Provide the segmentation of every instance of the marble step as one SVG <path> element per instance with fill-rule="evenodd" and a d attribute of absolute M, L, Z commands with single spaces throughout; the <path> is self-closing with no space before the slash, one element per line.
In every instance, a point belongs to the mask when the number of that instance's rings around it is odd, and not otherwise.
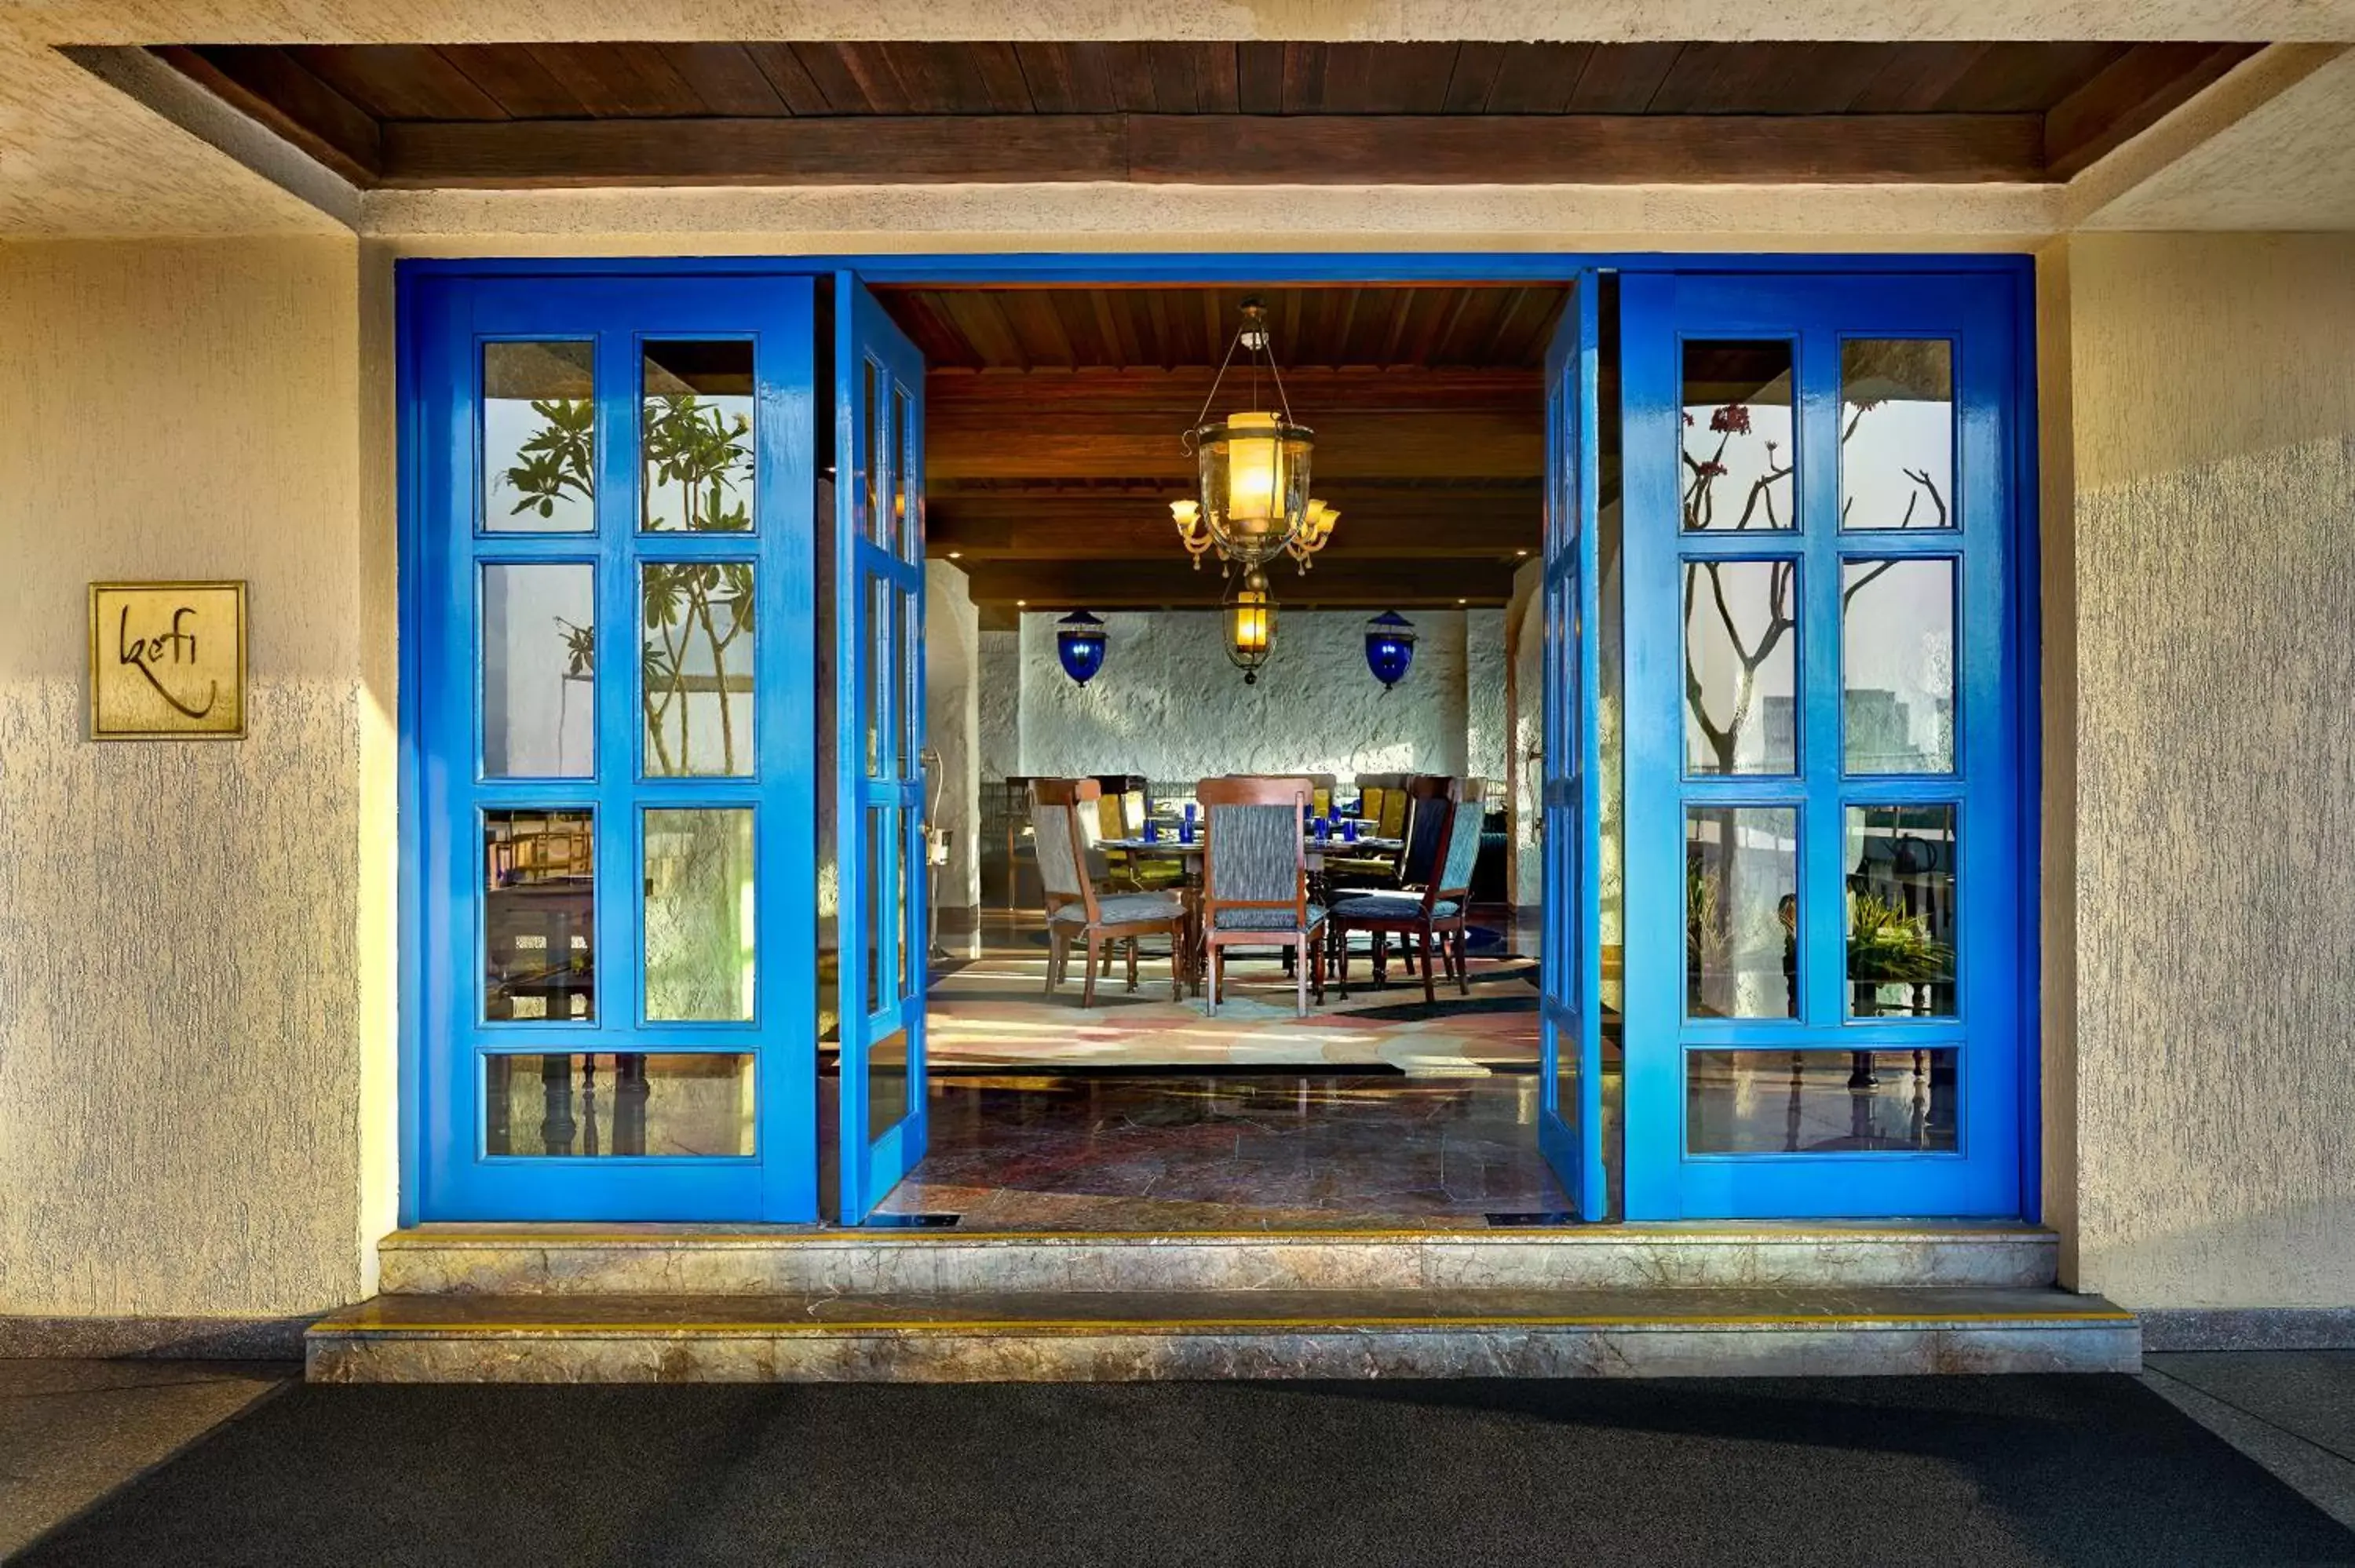
<path fill-rule="evenodd" d="M 1597 1226 L 1557 1229 L 1381 1230 L 1124 1234 L 617 1225 L 431 1224 L 393 1234 L 379 1244 L 380 1287 L 389 1295 L 586 1296 L 628 1294 L 730 1296 L 855 1290 L 873 1293 L 1095 1290 L 1592 1288 L 1783 1287 L 2029 1288 L 2054 1283 L 2058 1238 L 2044 1229 L 2015 1224 L 1855 1224 Z"/>
<path fill-rule="evenodd" d="M 1354 1377 L 1785 1375 L 2138 1371 L 2141 1331 L 2132 1316 L 2100 1299 L 2051 1289 L 1688 1289 L 1095 1291 L 699 1297 L 384 1296 L 329 1316 L 309 1330 L 306 1369 L 314 1382 L 941 1382 Z"/>

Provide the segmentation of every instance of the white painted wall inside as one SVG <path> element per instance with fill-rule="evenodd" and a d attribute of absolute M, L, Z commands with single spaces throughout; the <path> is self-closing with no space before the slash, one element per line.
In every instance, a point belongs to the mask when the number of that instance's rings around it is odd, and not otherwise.
<path fill-rule="evenodd" d="M 950 832 L 948 863 L 934 869 L 932 889 L 936 905 L 944 909 L 971 909 L 979 900 L 977 813 L 981 775 L 978 745 L 980 654 L 978 617 L 969 593 L 969 580 L 962 568 L 943 560 L 926 565 L 925 657 L 927 747 L 938 754 L 937 809 L 932 824 Z"/>
<path fill-rule="evenodd" d="M 1226 658 L 1217 612 L 1108 613 L 1108 652 L 1103 672 L 1082 688 L 1063 674 L 1055 654 L 1057 613 L 1025 613 L 1018 630 L 1020 772 L 1038 776 L 1135 772 L 1157 779 L 1185 780 L 1231 772 L 1331 772 L 1345 780 L 1359 772 L 1466 773 L 1468 738 L 1465 612 L 1419 611 L 1412 617 L 1420 639 L 1408 678 L 1387 693 L 1369 672 L 1363 652 L 1365 613 L 1281 612 L 1273 653 L 1252 686 Z"/>

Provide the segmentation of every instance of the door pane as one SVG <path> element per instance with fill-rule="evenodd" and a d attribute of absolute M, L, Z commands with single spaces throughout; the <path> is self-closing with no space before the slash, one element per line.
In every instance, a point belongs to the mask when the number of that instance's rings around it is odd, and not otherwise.
<path fill-rule="evenodd" d="M 1688 561 L 1684 567 L 1686 769 L 1694 775 L 1790 774 L 1797 765 L 1796 725 L 1798 564 L 1795 561 Z"/>
<path fill-rule="evenodd" d="M 891 473 L 891 526 L 900 558 L 912 562 L 922 559 L 922 540 L 916 514 L 917 499 L 911 495 L 910 476 L 913 469 L 915 433 L 913 429 L 911 400 L 906 389 L 894 383 L 891 400 L 891 427 L 894 458 Z"/>
<path fill-rule="evenodd" d="M 1956 1008 L 1957 868 L 1959 861 L 1955 808 L 1951 805 L 1870 806 L 1850 806 L 1845 812 L 1844 863 L 1847 877 L 1849 1013 L 1857 1017 L 1920 1016 L 1952 1017 Z"/>
<path fill-rule="evenodd" d="M 751 1054 L 658 1053 L 564 1053 L 485 1055 L 485 1149 L 488 1156 L 590 1157 L 745 1157 L 755 1153 L 754 1065 Z"/>
<path fill-rule="evenodd" d="M 1941 339 L 1849 339 L 1842 344 L 1842 376 L 1840 513 L 1842 528 L 1862 530 L 1945 528 L 1953 525 L 1954 411 L 1951 343 Z"/>
<path fill-rule="evenodd" d="M 646 1018 L 649 1022 L 694 1021 L 750 1022 L 755 1014 L 755 961 L 753 813 L 750 809 L 650 810 L 645 813 L 644 923 Z"/>
<path fill-rule="evenodd" d="M 588 532 L 595 529 L 593 344 L 588 341 L 488 343 L 482 347 L 482 528 L 487 532 Z"/>
<path fill-rule="evenodd" d="M 907 1117 L 909 1107 L 909 1035 L 903 1028 L 874 1042 L 869 1047 L 868 1076 L 868 1135 L 870 1139 L 879 1139 Z"/>
<path fill-rule="evenodd" d="M 866 1010 L 870 1016 L 881 1010 L 886 997 L 882 967 L 886 931 L 897 914 L 892 890 L 883 885 L 887 844 L 896 813 L 888 808 L 869 808 L 865 813 L 864 864 L 866 916 L 863 935 L 866 955 Z"/>
<path fill-rule="evenodd" d="M 1761 1154 L 1879 1150 L 1952 1153 L 1958 1148 L 1955 1101 L 1959 1052 L 1950 1047 L 1899 1050 L 1728 1050 L 1690 1052 L 1685 1057 L 1687 1150 L 1693 1154 Z"/>
<path fill-rule="evenodd" d="M 858 679 L 863 695 L 868 777 L 879 778 L 886 776 L 887 730 L 891 722 L 890 709 L 894 697 L 896 668 L 893 630 L 896 596 L 887 577 L 864 577 L 866 634 L 861 646 L 862 664 Z"/>
<path fill-rule="evenodd" d="M 1954 770 L 1955 751 L 1954 603 L 1954 562 L 1945 559 L 1862 559 L 1842 563 L 1842 601 L 1845 767 L 1849 773 L 1946 773 Z"/>
<path fill-rule="evenodd" d="M 1787 530 L 1797 526 L 1793 477 L 1796 461 L 1793 414 L 1793 344 L 1787 341 L 1693 341 L 1683 344 L 1682 426 L 1682 527 L 1687 531 Z"/>
<path fill-rule="evenodd" d="M 747 776 L 754 771 L 754 633 L 755 567 L 751 562 L 649 562 L 642 566 L 642 705 L 645 736 L 645 769 L 648 776 Z"/>
<path fill-rule="evenodd" d="M 594 1016 L 594 822 L 589 810 L 502 810 L 484 812 L 485 962 L 484 1017 L 490 1021 L 591 1020 Z"/>
<path fill-rule="evenodd" d="M 1799 973 L 1796 811 L 1787 807 L 1689 808 L 1686 821 L 1688 1014 L 1696 1017 L 1769 1018 L 1796 1016 Z"/>
<path fill-rule="evenodd" d="M 752 528 L 755 453 L 752 426 L 753 347 L 749 340 L 650 342 L 642 356 L 641 422 L 642 461 L 640 528 L 645 531 L 745 532 Z"/>
<path fill-rule="evenodd" d="M 593 774 L 595 712 L 594 660 L 595 568 L 588 563 L 486 565 L 481 571 L 481 677 L 483 772 L 485 778 L 587 778 Z"/>
<path fill-rule="evenodd" d="M 860 448 L 866 461 L 862 479 L 867 537 L 888 550 L 891 547 L 891 532 L 884 503 L 885 471 L 891 464 L 887 432 L 879 426 L 879 366 L 871 359 L 863 361 Z"/>

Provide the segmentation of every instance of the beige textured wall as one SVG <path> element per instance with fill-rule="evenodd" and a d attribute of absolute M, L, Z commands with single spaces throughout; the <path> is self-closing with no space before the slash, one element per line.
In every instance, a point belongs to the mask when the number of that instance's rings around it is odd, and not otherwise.
<path fill-rule="evenodd" d="M 312 1310 L 357 1297 L 370 1281 L 363 1232 L 389 1215 L 389 911 L 361 906 L 389 897 L 390 642 L 384 540 L 362 538 L 358 281 L 352 238 L 0 245 L 0 535 L 6 561 L 0 631 L 0 1314 L 268 1315 Z M 101 577 L 248 577 L 250 582 L 250 737 L 238 743 L 94 745 L 84 740 L 86 582 Z M 386 784 L 364 806 L 364 768 Z"/>
<path fill-rule="evenodd" d="M 2079 1283 L 2141 1307 L 2355 1304 L 2355 755 L 2350 629 L 2355 625 L 2355 237 L 2122 235 L 2073 238 L 2065 255 L 2073 462 L 2076 770 L 2073 1075 L 2076 1246 Z"/>

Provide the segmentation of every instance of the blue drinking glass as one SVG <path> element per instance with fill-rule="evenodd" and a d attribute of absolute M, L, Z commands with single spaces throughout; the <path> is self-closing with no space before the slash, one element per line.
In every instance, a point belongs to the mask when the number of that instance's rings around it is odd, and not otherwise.
<path fill-rule="evenodd" d="M 1343 821 L 1343 838 L 1346 842 L 1354 843 L 1358 841 L 1358 823 L 1356 819 L 1350 818 Z"/>
<path fill-rule="evenodd" d="M 1156 819 L 1147 818 L 1144 825 L 1144 837 L 1146 842 L 1158 842 L 1158 823 Z"/>
<path fill-rule="evenodd" d="M 1196 832 L 1197 806 L 1190 802 L 1184 806 L 1179 842 L 1189 844 L 1195 842 Z"/>

